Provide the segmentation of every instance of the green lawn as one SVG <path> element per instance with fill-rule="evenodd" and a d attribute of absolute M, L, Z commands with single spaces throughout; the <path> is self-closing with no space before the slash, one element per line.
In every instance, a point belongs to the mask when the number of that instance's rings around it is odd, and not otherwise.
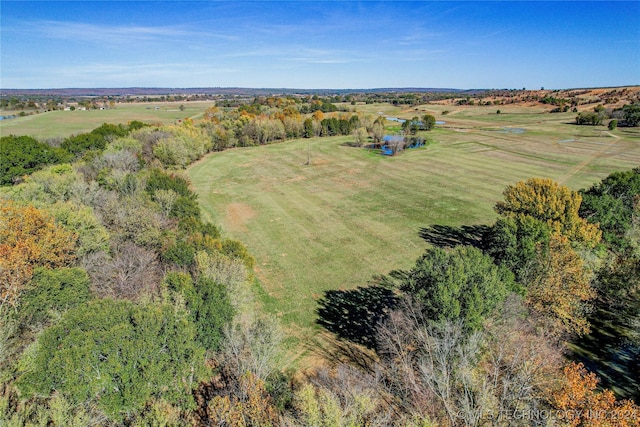
<path fill-rule="evenodd" d="M 392 269 L 409 267 L 428 245 L 418 235 L 421 227 L 436 224 L 454 226 L 492 223 L 496 215 L 492 208 L 506 186 L 530 177 L 551 177 L 575 189 L 587 187 L 615 170 L 629 169 L 640 165 L 640 139 L 637 133 L 619 130 L 612 136 L 605 133 L 606 128 L 587 129 L 568 124 L 574 115 L 522 114 L 518 119 L 508 114 L 497 114 L 491 114 L 459 117 L 446 115 L 447 126 L 427 133 L 432 145 L 393 157 L 384 157 L 374 152 L 344 145 L 350 137 L 298 140 L 266 146 L 238 149 L 212 154 L 192 166 L 188 171 L 207 216 L 230 236 L 245 242 L 257 260 L 258 294 L 263 309 L 279 316 L 290 333 L 290 358 L 295 363 L 313 353 L 311 344 L 320 330 L 315 324 L 317 301 L 327 289 L 347 289 L 366 284 L 374 275 L 387 273 Z M 503 126 L 522 127 L 527 130 L 521 134 L 501 132 Z M 311 165 L 306 165 L 309 144 L 311 148 Z"/>
<path fill-rule="evenodd" d="M 182 102 L 148 103 L 116 104 L 116 108 L 107 110 L 69 111 L 53 111 L 0 121 L 0 135 L 4 136 L 12 134 L 17 135 L 29 135 L 37 138 L 60 137 L 65 137 L 75 134 L 91 131 L 104 123 L 125 124 L 135 119 L 150 124 L 172 124 L 181 119 L 188 118 L 199 118 L 207 108 L 215 103 L 213 102 L 195 101 L 197 102 Z M 185 106 L 183 111 L 179 110 L 180 105 Z M 155 107 L 159 107 L 156 111 Z"/>

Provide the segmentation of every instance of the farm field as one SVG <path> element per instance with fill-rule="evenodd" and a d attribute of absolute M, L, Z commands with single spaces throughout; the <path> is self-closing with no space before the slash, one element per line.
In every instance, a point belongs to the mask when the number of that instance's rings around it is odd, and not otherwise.
<path fill-rule="evenodd" d="M 463 225 L 491 224 L 496 217 L 493 207 L 507 185 L 531 177 L 549 177 L 577 190 L 589 186 L 614 171 L 629 169 L 640 165 L 640 131 L 620 128 L 610 133 L 605 127 L 580 127 L 573 125 L 575 113 L 549 114 L 537 109 L 501 107 L 501 114 L 496 114 L 496 107 L 475 107 L 455 108 L 427 104 L 418 113 L 431 112 L 446 123 L 425 135 L 429 141 L 427 147 L 406 151 L 395 157 L 384 157 L 372 151 L 346 146 L 351 137 L 318 138 L 214 153 L 191 166 L 188 171 L 206 215 L 228 235 L 245 243 L 256 258 L 257 294 L 262 308 L 280 318 L 288 331 L 288 363 L 305 366 L 314 357 L 322 330 L 315 325 L 317 302 L 327 290 L 355 288 L 366 284 L 376 275 L 411 266 L 428 245 L 419 235 L 421 228 L 436 224 L 455 227 Z M 372 112 L 406 118 L 417 115 L 415 109 L 405 110 L 385 105 L 367 106 Z M 311 165 L 306 165 L 308 147 L 311 151 Z M 446 116 L 440 114 L 443 109 L 451 110 Z"/>
<path fill-rule="evenodd" d="M 190 102 L 126 103 L 118 103 L 114 109 L 98 110 L 53 111 L 0 121 L 0 135 L 29 135 L 36 138 L 65 137 L 75 134 L 91 131 L 104 123 L 123 124 L 136 120 L 151 124 L 172 124 L 181 119 L 188 118 L 198 119 L 209 106 L 213 105 L 214 101 L 192 101 Z M 179 109 L 180 105 L 184 106 L 184 112 Z M 10 112 L 5 114 L 14 114 L 20 112 Z"/>

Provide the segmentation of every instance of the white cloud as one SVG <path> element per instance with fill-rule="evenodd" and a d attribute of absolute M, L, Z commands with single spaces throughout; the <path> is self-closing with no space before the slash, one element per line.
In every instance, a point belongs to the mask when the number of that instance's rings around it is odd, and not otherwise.
<path fill-rule="evenodd" d="M 197 40 L 207 38 L 211 38 L 229 41 L 238 40 L 238 37 L 220 32 L 202 31 L 195 31 L 179 26 L 147 26 L 135 25 L 131 26 L 121 25 L 93 24 L 74 22 L 45 20 L 26 23 L 18 27 L 14 27 L 14 31 L 21 32 L 35 33 L 50 39 L 57 39 L 90 42 L 105 44 L 123 44 L 145 42 L 161 42 L 179 39 L 186 39 Z"/>

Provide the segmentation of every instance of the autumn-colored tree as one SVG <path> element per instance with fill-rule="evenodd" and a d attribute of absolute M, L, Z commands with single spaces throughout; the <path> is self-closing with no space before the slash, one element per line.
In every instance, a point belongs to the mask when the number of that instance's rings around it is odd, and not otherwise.
<path fill-rule="evenodd" d="M 563 234 L 573 241 L 582 242 L 591 248 L 601 240 L 601 231 L 597 225 L 589 223 L 579 216 L 579 210 L 582 200 L 580 193 L 574 191 L 550 179 L 536 178 L 531 178 L 507 187 L 503 193 L 505 202 L 498 202 L 495 208 L 497 212 L 505 217 L 511 217 L 518 218 L 524 216 L 530 216 L 548 224 L 552 230 Z"/>
<path fill-rule="evenodd" d="M 16 306 L 20 293 L 24 287 L 31 279 L 34 267 L 39 266 L 49 268 L 63 267 L 69 265 L 75 258 L 76 235 L 56 225 L 52 216 L 31 206 L 21 207 L 9 202 L 0 208 L 0 306 L 7 304 L 11 306 Z"/>
<path fill-rule="evenodd" d="M 535 311 L 551 321 L 551 325 L 555 330 L 573 332 L 580 334 L 589 332 L 589 325 L 586 319 L 584 310 L 585 303 L 596 297 L 595 290 L 591 287 L 589 278 L 581 258 L 572 248 L 568 238 L 558 233 L 554 233 L 550 238 L 548 250 L 539 249 L 533 277 L 527 288 L 527 304 Z"/>
<path fill-rule="evenodd" d="M 207 416 L 216 425 L 227 426 L 250 427 L 248 426 L 257 427 L 279 425 L 279 417 L 278 412 L 273 403 L 271 398 L 266 389 L 263 381 L 251 373 L 246 373 L 239 380 L 240 393 L 230 396 L 216 396 L 207 404 Z"/>
<path fill-rule="evenodd" d="M 314 112 L 313 116 L 314 120 L 319 121 L 319 122 L 323 120 L 324 116 L 323 112 L 319 110 L 318 110 Z"/>
<path fill-rule="evenodd" d="M 597 392 L 597 385 L 599 380 L 594 373 L 588 372 L 582 364 L 571 363 L 565 367 L 563 371 L 564 377 L 560 388 L 552 394 L 551 402 L 553 406 L 559 410 L 559 414 L 571 427 L 582 426 L 597 427 L 601 426 L 614 427 L 627 427 L 640 425 L 640 408 L 631 400 L 617 401 L 612 391 L 607 389 Z"/>

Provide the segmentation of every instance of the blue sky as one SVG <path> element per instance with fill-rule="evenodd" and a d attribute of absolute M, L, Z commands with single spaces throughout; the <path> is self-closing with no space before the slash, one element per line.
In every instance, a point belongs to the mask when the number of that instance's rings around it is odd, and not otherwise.
<path fill-rule="evenodd" d="M 564 1 L 546 2 L 502 1 L 498 2 L 352 1 L 200 1 L 128 2 L 108 1 L 33 2 L 1 0 L 0 7 L 1 27 L 0 88 L 120 87 L 234 87 L 317 88 L 441 87 L 454 88 L 570 88 L 640 84 L 640 1 Z"/>

